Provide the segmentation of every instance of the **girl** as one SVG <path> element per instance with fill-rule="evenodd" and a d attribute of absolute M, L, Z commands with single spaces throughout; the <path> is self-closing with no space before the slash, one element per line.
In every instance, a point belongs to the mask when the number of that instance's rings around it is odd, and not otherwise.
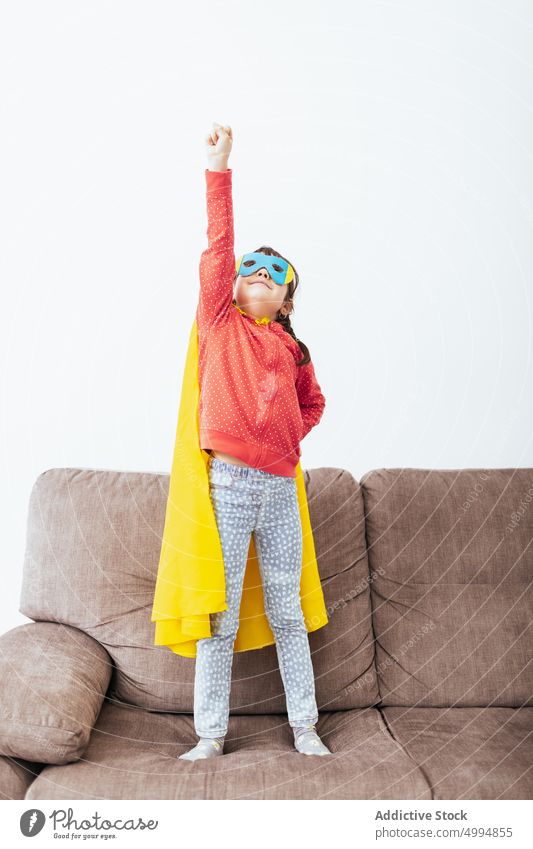
<path fill-rule="evenodd" d="M 227 167 L 233 139 L 231 127 L 213 123 L 213 132 L 206 137 L 208 164 L 206 171 L 208 244 L 200 259 L 200 293 L 196 317 L 198 332 L 198 367 L 201 390 L 198 412 L 201 447 L 209 452 L 209 488 L 223 553 L 227 609 L 210 615 L 212 637 L 197 640 L 194 694 L 194 724 L 200 742 L 180 759 L 195 760 L 222 755 L 228 724 L 233 647 L 239 624 L 239 613 L 247 555 L 252 532 L 262 576 L 266 612 L 274 636 L 296 750 L 307 755 L 331 755 L 314 728 L 318 720 L 314 676 L 308 637 L 300 601 L 300 581 L 302 561 L 302 532 L 294 473 L 301 453 L 299 443 L 319 421 L 326 405 L 306 346 L 296 338 L 289 319 L 299 278 L 292 265 L 272 248 L 262 247 L 235 260 L 232 199 L 232 170 Z"/>

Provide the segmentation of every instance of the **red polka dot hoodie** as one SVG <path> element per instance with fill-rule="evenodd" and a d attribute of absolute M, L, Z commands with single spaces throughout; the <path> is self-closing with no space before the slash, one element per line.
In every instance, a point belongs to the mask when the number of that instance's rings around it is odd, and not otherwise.
<path fill-rule="evenodd" d="M 236 456 L 246 464 L 277 475 L 295 477 L 297 464 L 301 455 L 300 442 L 320 420 L 325 406 L 325 400 L 315 376 L 312 361 L 301 367 L 295 364 L 304 356 L 297 343 L 279 322 L 255 318 L 233 304 L 233 283 L 235 276 L 234 231 L 232 195 L 232 169 L 218 172 L 206 169 L 207 231 L 208 246 L 199 259 L 200 289 L 196 318 L 198 333 L 198 361 L 200 392 L 198 412 L 201 449 L 212 449 Z"/>

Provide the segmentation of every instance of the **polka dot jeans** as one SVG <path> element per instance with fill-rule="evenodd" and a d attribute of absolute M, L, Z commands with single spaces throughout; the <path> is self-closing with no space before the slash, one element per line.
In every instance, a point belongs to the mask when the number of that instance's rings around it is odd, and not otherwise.
<path fill-rule="evenodd" d="M 285 692 L 289 723 L 293 728 L 318 722 L 314 676 L 308 637 L 300 600 L 300 583 L 302 559 L 302 533 L 295 478 L 276 475 L 252 467 L 242 467 L 211 457 L 208 464 L 210 492 L 220 537 L 225 571 L 227 609 L 210 615 L 212 637 L 197 640 L 194 693 L 194 721 L 196 734 L 202 737 L 223 737 L 228 729 L 231 676 L 234 643 L 239 625 L 239 615 L 244 575 L 252 532 L 263 584 L 265 611 L 275 638 L 279 666 Z"/>

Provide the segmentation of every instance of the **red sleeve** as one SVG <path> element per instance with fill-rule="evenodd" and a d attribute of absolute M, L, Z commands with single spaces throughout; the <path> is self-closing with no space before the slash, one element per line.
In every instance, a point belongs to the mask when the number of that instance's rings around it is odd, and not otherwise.
<path fill-rule="evenodd" d="M 233 280 L 235 275 L 234 230 L 232 196 L 232 168 L 225 171 L 211 171 L 205 168 L 207 215 L 207 236 L 208 246 L 201 255 L 199 266 L 200 290 L 196 317 L 199 328 L 208 325 L 231 305 L 233 298 Z"/>
<path fill-rule="evenodd" d="M 296 388 L 303 420 L 304 427 L 302 439 L 320 421 L 325 407 L 325 398 L 318 383 L 316 378 L 312 361 L 302 366 L 298 367 L 298 374 L 296 382 Z"/>

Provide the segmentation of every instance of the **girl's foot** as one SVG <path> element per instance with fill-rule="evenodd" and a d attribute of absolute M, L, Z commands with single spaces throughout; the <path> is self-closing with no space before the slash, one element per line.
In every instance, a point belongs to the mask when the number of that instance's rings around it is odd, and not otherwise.
<path fill-rule="evenodd" d="M 298 727 L 293 728 L 294 736 L 295 740 L 294 744 L 297 751 L 307 755 L 325 755 L 332 754 L 321 740 L 316 731 L 315 726 L 312 726 Z"/>
<path fill-rule="evenodd" d="M 217 756 L 223 754 L 223 750 L 224 738 L 200 738 L 200 739 L 196 746 L 178 757 L 182 759 L 193 761 L 200 759 L 204 759 Z"/>

